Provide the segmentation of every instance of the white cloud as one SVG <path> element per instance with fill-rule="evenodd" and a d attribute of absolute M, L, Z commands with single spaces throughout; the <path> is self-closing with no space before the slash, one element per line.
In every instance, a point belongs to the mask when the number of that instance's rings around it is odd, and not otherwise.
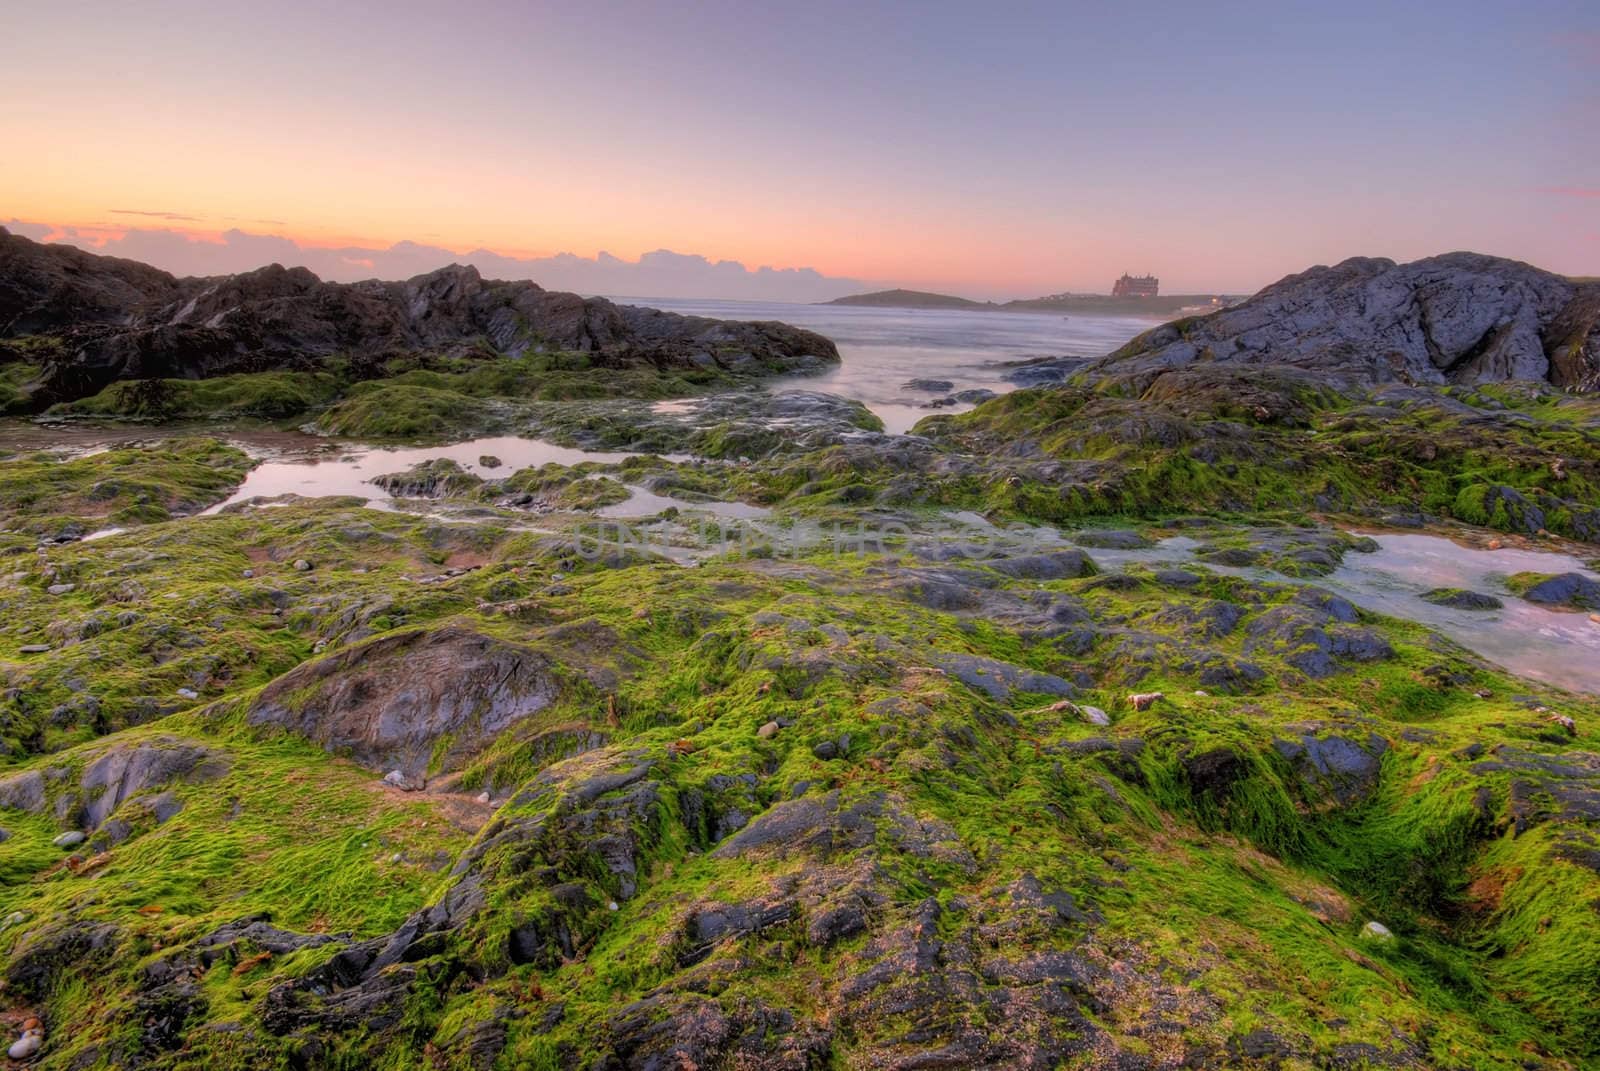
<path fill-rule="evenodd" d="M 306 267 L 325 280 L 349 282 L 367 278 L 404 279 L 453 263 L 470 263 L 490 279 L 530 279 L 549 289 L 575 291 L 582 294 L 653 298 L 707 298 L 807 302 L 823 301 L 866 289 L 859 280 L 827 277 L 810 268 L 747 268 L 742 263 L 662 250 L 644 254 L 636 263 L 602 252 L 592 259 L 568 253 L 538 258 L 516 258 L 481 249 L 462 254 L 440 247 L 403 241 L 384 249 L 353 247 L 332 249 L 304 246 L 288 238 L 230 229 L 214 239 L 163 228 L 131 228 L 120 234 L 81 235 L 71 228 L 14 221 L 6 225 L 11 231 L 39 240 L 64 241 L 94 252 L 141 260 L 178 275 L 205 276 L 238 273 L 273 263 Z"/>

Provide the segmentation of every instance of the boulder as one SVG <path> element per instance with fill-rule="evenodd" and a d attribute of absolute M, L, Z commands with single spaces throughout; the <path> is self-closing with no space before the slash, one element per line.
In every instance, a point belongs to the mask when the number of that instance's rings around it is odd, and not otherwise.
<path fill-rule="evenodd" d="M 1401 265 L 1383 258 L 1352 258 L 1332 267 L 1319 266 L 1277 282 L 1240 305 L 1196 319 L 1176 321 L 1145 333 L 1089 370 L 1147 386 L 1169 372 L 1195 365 L 1289 366 L 1309 370 L 1340 386 L 1358 387 L 1389 383 L 1440 384 L 1534 380 L 1574 391 L 1600 388 L 1600 284 L 1575 282 L 1516 261 L 1460 251 Z"/>
<path fill-rule="evenodd" d="M 1447 608 L 1478 612 L 1483 612 L 1501 609 L 1504 605 L 1501 600 L 1491 595 L 1459 589 L 1448 588 L 1432 589 L 1419 597 L 1424 601 Z"/>
<path fill-rule="evenodd" d="M 1046 580 L 1072 579 L 1095 574 L 1097 570 L 1093 561 L 1080 550 L 1067 549 L 1037 554 L 1002 558 L 989 563 L 991 568 L 1007 576 L 1020 579 Z"/>
<path fill-rule="evenodd" d="M 1526 600 L 1543 605 L 1556 606 L 1577 609 L 1600 610 L 1600 582 L 1580 573 L 1565 573 L 1549 577 L 1525 591 L 1523 596 Z"/>
<path fill-rule="evenodd" d="M 428 773 L 451 769 L 513 725 L 552 706 L 561 690 L 551 659 L 540 652 L 451 624 L 437 629 L 389 634 L 302 665 L 273 681 L 262 692 L 248 712 L 248 723 L 296 732 L 379 773 L 399 772 L 403 780 L 419 780 Z M 446 742 L 442 755 L 434 755 L 441 741 Z M 428 770 L 435 758 L 440 767 Z"/>

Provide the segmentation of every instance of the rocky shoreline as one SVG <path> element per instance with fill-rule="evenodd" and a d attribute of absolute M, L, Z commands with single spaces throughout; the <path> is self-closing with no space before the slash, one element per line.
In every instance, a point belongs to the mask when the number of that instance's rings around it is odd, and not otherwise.
<path fill-rule="evenodd" d="M 0 286 L 4 383 L 78 421 L 139 414 L 151 436 L 98 449 L 0 448 L 0 1018 L 33 1066 L 581 1068 L 1331 1068 L 1572 1069 L 1599 1060 L 1600 700 L 1585 678 L 1493 636 L 1539 637 L 1578 669 L 1600 640 L 1600 399 L 1586 392 L 1594 344 L 1581 289 L 1459 256 L 1422 268 L 1360 261 L 1290 279 L 1235 310 L 1160 329 L 1109 358 L 1032 361 L 1010 370 L 1018 390 L 895 436 L 849 398 L 762 390 L 756 376 L 837 356 L 795 329 L 669 318 L 445 271 L 403 283 L 333 288 L 280 269 L 224 281 L 184 280 L 0 238 L 29 268 Z M 384 440 L 407 441 L 406 462 L 372 472 L 371 494 L 238 495 L 264 457 L 220 422 L 249 416 L 326 435 L 328 465 L 367 463 Z M 542 462 L 425 447 L 491 432 L 616 453 Z M 187 355 L 204 336 L 221 363 L 166 367 L 104 358 L 171 339 Z M 365 355 L 311 337 L 358 314 Z M 525 329 L 556 306 L 577 317 L 536 344 Z M 1393 349 L 1408 332 L 1425 309 L 1421 350 Z"/>
<path fill-rule="evenodd" d="M 780 323 L 723 321 L 684 316 L 543 289 L 532 282 L 487 282 L 470 266 L 455 265 L 403 282 L 325 283 L 308 271 L 275 265 L 237 276 L 181 280 L 146 265 L 85 253 L 67 245 L 42 245 L 0 229 L 0 339 L 26 338 L 27 348 L 0 354 L 0 362 L 38 363 L 37 378 L 17 385 L 17 397 L 6 407 L 30 412 L 91 397 L 123 381 L 197 380 L 270 372 L 331 373 L 357 381 L 390 378 L 392 366 L 412 368 L 452 358 L 478 362 L 550 352 L 586 355 L 585 367 L 734 376 L 818 371 L 839 360 L 835 345 L 816 334 Z"/>

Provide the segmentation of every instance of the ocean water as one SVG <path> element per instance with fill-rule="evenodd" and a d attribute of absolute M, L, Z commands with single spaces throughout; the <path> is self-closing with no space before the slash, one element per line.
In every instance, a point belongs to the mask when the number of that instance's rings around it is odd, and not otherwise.
<path fill-rule="evenodd" d="M 882 419 L 889 432 L 906 432 L 917 420 L 936 412 L 958 412 L 971 407 L 922 408 L 940 394 L 909 390 L 903 385 L 915 378 L 950 381 L 954 391 L 980 388 L 1002 393 L 1015 387 L 1002 377 L 1007 363 L 1039 357 L 1102 356 L 1162 321 L 1157 319 L 954 310 L 929 310 L 725 301 L 688 301 L 617 297 L 619 303 L 647 305 L 675 312 L 724 319 L 777 320 L 818 332 L 838 344 L 842 365 L 825 375 L 778 379 L 768 389 L 818 390 L 860 400 Z"/>
<path fill-rule="evenodd" d="M 734 302 L 648 302 L 674 311 L 721 318 L 781 320 L 817 331 L 838 343 L 843 365 L 826 375 L 774 381 L 769 390 L 823 390 L 863 401 L 884 419 L 889 431 L 902 432 L 926 415 L 966 408 L 922 409 L 937 394 L 904 388 L 910 378 L 948 380 L 951 392 L 981 387 L 1001 393 L 1014 388 L 1003 376 L 1008 363 L 1038 357 L 1102 355 L 1152 325 L 1143 319 L 943 310 L 908 310 Z M 1422 622 L 1517 674 L 1566 688 L 1600 693 L 1600 627 L 1585 614 L 1560 613 L 1524 602 L 1506 593 L 1505 576 L 1516 571 L 1586 571 L 1585 563 L 1559 555 L 1508 549 L 1493 552 L 1469 549 L 1432 535 L 1382 534 L 1378 553 L 1348 555 L 1339 571 L 1314 582 L 1340 592 L 1367 609 Z M 329 441 L 297 432 L 255 429 L 219 432 L 262 459 L 235 493 L 206 513 L 258 495 L 356 495 L 375 508 L 396 508 L 394 500 L 369 480 L 431 458 L 448 457 L 485 477 L 547 462 L 620 461 L 629 454 L 573 450 L 526 438 L 502 437 L 435 446 L 402 448 Z M 0 443 L 19 449 L 55 448 L 82 454 L 120 442 L 161 439 L 184 428 L 44 426 L 17 421 L 0 426 Z M 638 519 L 672 507 L 760 524 L 770 511 L 740 503 L 687 503 L 632 486 L 630 500 L 597 511 L 607 519 Z M 1437 607 L 1418 598 L 1431 587 L 1461 587 L 1502 595 L 1506 607 L 1483 615 Z M 1193 541 L 1177 538 L 1141 551 L 1090 550 L 1100 564 L 1113 568 L 1135 561 L 1183 563 L 1192 557 Z M 490 471 L 477 462 L 484 453 L 500 457 L 505 467 Z M 659 403 L 666 412 L 693 406 L 692 400 Z M 955 514 L 950 520 L 983 525 L 982 519 Z"/>

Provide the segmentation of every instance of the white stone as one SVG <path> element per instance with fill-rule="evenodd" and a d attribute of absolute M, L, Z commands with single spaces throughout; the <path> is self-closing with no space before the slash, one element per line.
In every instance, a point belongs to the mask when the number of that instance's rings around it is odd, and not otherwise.
<path fill-rule="evenodd" d="M 383 777 L 383 782 L 404 791 L 415 791 L 419 786 L 400 769 L 393 769 Z"/>

